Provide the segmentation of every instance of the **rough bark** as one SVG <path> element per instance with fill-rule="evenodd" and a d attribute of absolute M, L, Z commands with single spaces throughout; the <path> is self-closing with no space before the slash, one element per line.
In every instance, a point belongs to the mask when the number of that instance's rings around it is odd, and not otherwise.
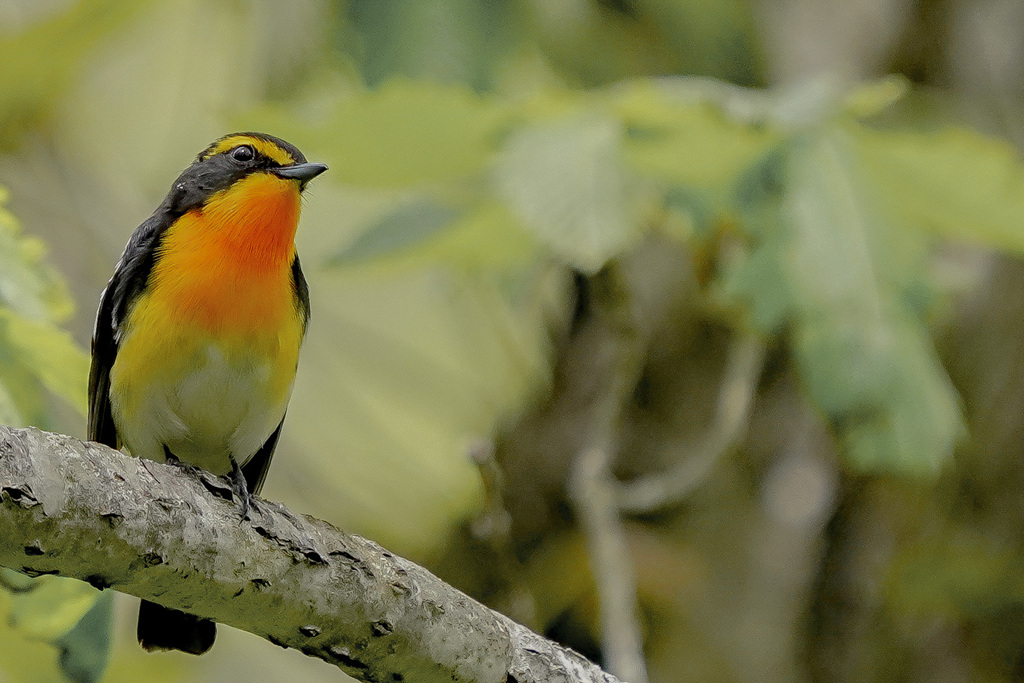
<path fill-rule="evenodd" d="M 329 662 L 362 681 L 567 682 L 616 683 L 616 679 L 571 650 L 559 646 L 464 595 L 420 567 L 363 538 L 342 532 L 325 522 L 291 512 L 280 504 L 258 500 L 244 522 L 225 482 L 209 474 L 130 458 L 103 446 L 33 429 L 0 428 L 0 564 L 31 574 L 56 574 L 77 578 L 234 626 Z"/>

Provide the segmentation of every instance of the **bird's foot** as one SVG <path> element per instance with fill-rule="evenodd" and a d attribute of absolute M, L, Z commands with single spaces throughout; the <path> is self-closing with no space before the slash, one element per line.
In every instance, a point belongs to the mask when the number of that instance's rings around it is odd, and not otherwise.
<path fill-rule="evenodd" d="M 172 466 L 178 467 L 191 474 L 195 475 L 199 472 L 200 468 L 190 463 L 180 460 L 177 456 L 172 453 L 166 445 L 164 447 L 165 463 Z"/>
<path fill-rule="evenodd" d="M 241 467 L 234 458 L 231 458 L 232 470 L 227 476 L 231 487 L 232 493 L 235 498 L 239 502 L 241 509 L 241 520 L 246 520 L 253 503 L 253 499 L 248 489 L 248 486 Z"/>

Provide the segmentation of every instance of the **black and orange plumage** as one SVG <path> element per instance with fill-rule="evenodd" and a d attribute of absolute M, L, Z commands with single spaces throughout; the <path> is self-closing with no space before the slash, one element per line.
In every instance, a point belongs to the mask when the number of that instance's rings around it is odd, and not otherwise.
<path fill-rule="evenodd" d="M 229 477 L 246 513 L 251 495 L 260 491 L 280 435 L 309 313 L 309 294 L 294 244 L 305 184 L 328 168 L 323 164 L 309 163 L 296 147 L 278 138 L 260 133 L 236 133 L 215 141 L 176 179 L 163 203 L 133 233 L 100 300 L 92 343 L 88 438 L 154 461 L 183 462 Z M 216 626 L 204 619 L 143 600 L 138 623 L 138 638 L 146 649 L 176 649 L 200 655 L 212 646 Z"/>

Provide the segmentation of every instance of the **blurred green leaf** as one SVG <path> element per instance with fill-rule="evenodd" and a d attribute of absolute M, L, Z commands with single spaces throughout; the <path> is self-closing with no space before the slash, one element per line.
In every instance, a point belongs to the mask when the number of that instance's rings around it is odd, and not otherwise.
<path fill-rule="evenodd" d="M 428 239 L 449 226 L 459 217 L 459 211 L 428 199 L 421 199 L 399 207 L 375 223 L 349 246 L 340 253 L 327 261 L 328 265 L 334 266 L 351 264 L 382 257 L 401 251 Z"/>
<path fill-rule="evenodd" d="M 26 575 L 11 569 L 4 567 L 0 567 L 0 587 L 8 590 L 14 592 L 29 590 L 35 586 L 34 579 Z"/>
<path fill-rule="evenodd" d="M 41 576 L 33 581 L 32 589 L 15 593 L 12 597 L 12 607 L 8 617 L 12 626 L 28 637 L 49 642 L 55 641 L 74 627 L 95 604 L 101 593 L 84 581 L 54 576 Z"/>
<path fill-rule="evenodd" d="M 673 72 L 700 74 L 747 85 L 754 85 L 762 78 L 755 40 L 751 40 L 755 30 L 754 6 L 744 0 L 690 0 L 684 3 L 673 0 L 643 0 L 631 4 L 657 29 L 656 35 L 664 35 L 679 66 Z"/>
<path fill-rule="evenodd" d="M 698 73 L 751 85 L 761 80 L 758 54 L 750 40 L 755 26 L 750 4 L 744 0 L 687 0 L 573 1 L 532 0 L 515 3 L 524 9 L 527 16 L 526 29 L 562 80 L 585 87 L 604 85 L 632 77 L 669 73 Z"/>
<path fill-rule="evenodd" d="M 4 70 L 3 86 L 0 90 L 0 145 L 12 145 L 16 140 L 16 135 L 38 120 L 65 90 L 83 63 L 83 57 L 102 43 L 109 34 L 124 24 L 145 3 L 139 0 L 80 0 L 71 4 L 67 10 L 58 12 L 23 31 L 10 35 L 0 34 L 0 62 Z"/>
<path fill-rule="evenodd" d="M 384 265 L 408 270 L 436 267 L 440 265 L 501 279 L 507 275 L 517 280 L 544 256 L 536 239 L 527 232 L 505 204 L 496 200 L 479 202 L 464 210 L 451 209 L 423 198 L 399 209 L 378 221 L 337 256 L 326 263 L 330 266 L 347 267 L 365 264 Z"/>
<path fill-rule="evenodd" d="M 11 627 L 8 616 L 13 595 L 0 589 L 0 674 L 5 682 L 20 683 L 36 683 L 42 681 L 56 683 L 63 680 L 62 673 L 56 660 L 56 651 L 49 643 L 25 638 L 24 634 Z"/>
<path fill-rule="evenodd" d="M 631 187 L 623 167 L 621 156 L 622 129 L 614 119 L 596 116 L 540 123 L 522 128 L 510 136 L 498 160 L 495 175 L 496 188 L 530 231 L 559 257 L 574 267 L 592 274 L 638 239 L 642 231 L 634 207 L 635 187 Z"/>
<path fill-rule="evenodd" d="M 0 305 L 33 320 L 47 320 L 60 321 L 69 316 L 73 308 L 73 303 L 65 285 L 55 270 L 42 260 L 47 250 L 40 240 L 23 235 L 18 221 L 5 207 L 8 197 L 7 191 L 0 186 Z"/>
<path fill-rule="evenodd" d="M 46 425 L 49 412 L 46 395 L 35 371 L 23 363 L 20 354 L 9 346 L 3 338 L 3 329 L 0 325 L 0 380 L 4 385 L 13 404 L 16 415 L 22 420 L 11 426 Z"/>
<path fill-rule="evenodd" d="M 509 272 L 520 274 L 531 269 L 544 256 L 537 240 L 512 213 L 506 203 L 495 200 L 484 200 L 471 207 L 445 231 L 425 246 L 422 252 L 424 263 L 445 263 L 461 269 L 478 271 L 500 277 Z"/>
<path fill-rule="evenodd" d="M 56 641 L 60 654 L 58 660 L 62 670 L 69 681 L 76 683 L 96 683 L 103 678 L 110 656 L 113 616 L 113 591 L 105 591 L 100 593 L 92 607 L 71 629 Z"/>
<path fill-rule="evenodd" d="M 933 348 L 926 323 L 907 293 L 922 285 L 927 244 L 909 234 L 891 229 L 873 212 L 871 195 L 865 191 L 851 136 L 834 129 L 824 129 L 799 138 L 786 152 L 784 168 L 775 167 L 760 196 L 755 193 L 745 216 L 753 226 L 754 241 L 750 256 L 733 272 L 729 287 L 752 307 L 754 321 L 766 332 L 788 323 L 800 375 L 812 400 L 826 412 L 838 427 L 851 466 L 863 470 L 927 473 L 935 471 L 948 457 L 964 427 L 956 394 Z"/>
<path fill-rule="evenodd" d="M 253 113 L 248 122 L 297 140 L 314 140 L 331 165 L 331 180 L 365 186 L 397 187 L 445 181 L 481 170 L 495 148 L 498 131 L 508 117 L 508 110 L 493 100 L 480 97 L 463 85 L 443 85 L 395 79 L 372 91 L 360 93 L 339 101 L 319 125 L 304 123 L 287 110 L 276 108 Z"/>
<path fill-rule="evenodd" d="M 689 81 L 687 87 L 691 88 L 691 97 L 670 96 L 664 86 L 649 82 L 633 83 L 614 100 L 614 109 L 622 119 L 628 133 L 623 146 L 624 157 L 636 171 L 665 182 L 703 190 L 724 191 L 780 138 L 780 133 L 765 125 L 755 125 L 729 115 L 723 106 L 706 98 L 702 85 Z"/>
<path fill-rule="evenodd" d="M 684 244 L 689 244 L 694 237 L 705 239 L 712 235 L 716 216 L 712 202 L 706 193 L 683 186 L 674 186 L 665 194 L 664 203 L 667 214 L 663 231 Z"/>
<path fill-rule="evenodd" d="M 99 680 L 105 669 L 109 653 L 112 618 L 111 605 L 112 593 L 104 594 L 83 581 L 55 576 L 41 576 L 23 585 L 10 596 L 9 625 L 22 637 L 51 644 L 60 652 L 59 663 L 69 681 L 88 683 Z"/>
<path fill-rule="evenodd" d="M 4 568 L 0 577 L 0 585 L 12 592 L 0 591 L 0 647 L 3 651 L 4 672 L 12 681 L 65 680 L 74 682 L 91 683 L 102 679 L 109 655 L 112 620 L 112 592 L 101 592 L 84 582 L 56 576 L 43 576 L 34 579 Z"/>
<path fill-rule="evenodd" d="M 779 332 L 792 313 L 793 297 L 785 266 L 788 262 L 788 251 L 790 247 L 789 228 L 784 219 L 783 202 L 788 181 L 787 166 L 791 145 L 784 144 L 773 150 L 741 177 L 736 187 L 736 203 L 743 218 L 741 227 L 746 234 L 748 248 L 742 259 L 728 270 L 724 290 L 726 297 L 738 297 L 746 303 L 753 323 L 757 329 L 771 333 Z"/>
<path fill-rule="evenodd" d="M 393 0 L 386 2 L 375 0 L 352 0 L 349 11 L 354 31 L 358 32 L 356 51 L 361 58 L 363 76 L 372 85 L 377 85 L 396 75 L 430 81 L 467 83 L 478 89 L 487 88 L 491 83 L 496 62 L 507 45 L 506 33 L 516 25 L 511 20 L 511 3 L 499 1 L 480 2 L 476 0 Z"/>
<path fill-rule="evenodd" d="M 869 82 L 854 88 L 845 94 L 843 101 L 843 110 L 854 118 L 866 118 L 880 113 L 895 103 L 907 94 L 910 89 L 910 81 L 902 75 L 891 75 L 884 78 Z"/>
<path fill-rule="evenodd" d="M 17 402 L 2 380 L 0 378 L 0 424 L 12 426 L 25 424 L 23 417 L 18 407 Z"/>
<path fill-rule="evenodd" d="M 980 244 L 1019 255 L 1024 254 L 1024 170 L 1018 154 L 1009 143 L 962 128 L 952 128 L 933 133 L 887 132 L 858 128 L 852 131 L 860 161 L 884 210 L 897 223 L 920 227 L 944 238 Z"/>
<path fill-rule="evenodd" d="M 67 332 L 47 323 L 32 321 L 0 308 L 0 356 L 6 356 L 7 362 L 21 366 L 37 377 L 44 387 L 68 402 L 84 415 L 87 409 L 86 392 L 86 380 L 89 370 L 89 357 L 77 345 Z"/>
<path fill-rule="evenodd" d="M 0 419 L 11 426 L 42 421 L 43 398 L 39 389 L 40 385 L 67 401 L 84 415 L 86 410 L 86 381 L 89 364 L 88 356 L 74 343 L 69 334 L 54 325 L 72 311 L 72 302 L 60 276 L 43 259 L 46 250 L 40 241 L 23 235 L 16 219 L 4 206 L 7 191 L 0 187 Z"/>

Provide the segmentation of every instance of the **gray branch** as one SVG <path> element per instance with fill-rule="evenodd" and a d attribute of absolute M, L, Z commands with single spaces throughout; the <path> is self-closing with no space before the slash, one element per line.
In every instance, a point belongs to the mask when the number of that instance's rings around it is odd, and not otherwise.
<path fill-rule="evenodd" d="M 647 683 L 648 677 L 643 651 L 643 639 L 638 619 L 636 575 L 617 501 L 612 465 L 619 446 L 624 407 L 628 404 L 642 372 L 644 357 L 644 341 L 638 333 L 636 300 L 614 268 L 608 271 L 609 290 L 594 295 L 595 318 L 600 317 L 607 333 L 603 341 L 608 362 L 605 367 L 604 388 L 593 404 L 594 422 L 588 443 L 575 458 L 567 484 L 578 522 L 587 539 L 590 561 L 598 596 L 603 660 L 610 671 L 635 683 Z"/>
<path fill-rule="evenodd" d="M 594 447 L 583 450 L 576 460 L 570 490 L 581 526 L 587 538 L 592 569 L 599 594 L 603 658 L 610 671 L 635 683 L 647 683 L 648 679 L 641 632 L 637 616 L 637 589 L 635 571 L 629 550 L 628 541 L 616 501 L 614 484 L 610 470 L 611 450 L 606 448 Z"/>
<path fill-rule="evenodd" d="M 764 343 L 751 333 L 739 333 L 731 346 L 718 396 L 717 411 L 709 432 L 701 448 L 666 472 L 645 475 L 619 485 L 618 498 L 621 511 L 631 513 L 650 513 L 683 500 L 706 480 L 719 460 L 737 448 L 746 434 L 752 408 L 765 357 Z"/>
<path fill-rule="evenodd" d="M 617 679 L 576 653 L 551 642 L 450 587 L 424 569 L 363 538 L 342 532 L 325 522 L 296 514 L 279 504 L 259 500 L 244 523 L 224 481 L 207 474 L 135 459 L 99 445 L 33 429 L 0 428 L 0 564 L 32 575 L 55 574 L 81 579 L 233 626 L 331 663 L 362 681 L 468 681 L 484 683 L 569 682 L 617 683 Z"/>

